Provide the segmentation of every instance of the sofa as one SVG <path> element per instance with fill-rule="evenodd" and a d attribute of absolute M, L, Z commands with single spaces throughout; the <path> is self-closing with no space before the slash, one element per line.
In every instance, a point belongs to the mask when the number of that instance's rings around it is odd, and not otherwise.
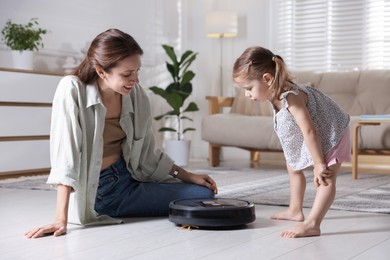
<path fill-rule="evenodd" d="M 385 122 L 381 124 L 365 125 L 359 129 L 355 127 L 361 115 L 366 114 L 373 115 L 390 114 L 390 70 L 365 70 L 361 71 L 335 72 L 316 72 L 304 71 L 292 73 L 295 82 L 306 84 L 318 89 L 329 96 L 351 116 L 350 127 L 351 137 L 356 137 L 357 147 L 360 154 L 367 153 L 390 155 L 390 125 Z M 235 97 L 207 97 L 209 104 L 209 115 L 203 118 L 201 131 L 202 139 L 209 143 L 209 165 L 215 167 L 220 164 L 220 155 L 221 147 L 227 146 L 241 148 L 249 151 L 251 162 L 258 162 L 260 158 L 260 152 L 282 152 L 281 146 L 273 128 L 273 110 L 268 102 L 256 102 L 246 98 L 243 90 L 237 88 Z"/>

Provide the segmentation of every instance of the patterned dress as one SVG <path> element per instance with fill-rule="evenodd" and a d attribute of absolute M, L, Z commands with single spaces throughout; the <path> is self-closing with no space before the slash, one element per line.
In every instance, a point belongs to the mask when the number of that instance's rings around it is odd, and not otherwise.
<path fill-rule="evenodd" d="M 315 127 L 321 143 L 322 151 L 325 156 L 332 148 L 336 146 L 342 137 L 345 130 L 348 126 L 350 118 L 333 100 L 318 90 L 314 88 L 302 85 L 296 85 L 297 89 L 288 91 L 282 94 L 282 108 L 278 111 L 274 106 L 274 129 L 280 140 L 284 153 L 285 158 L 288 164 L 295 170 L 300 170 L 305 168 L 314 164 L 312 157 L 304 141 L 303 135 L 293 116 L 289 111 L 287 97 L 290 94 L 298 95 L 300 90 L 306 93 L 308 97 L 307 107 L 310 115 Z"/>

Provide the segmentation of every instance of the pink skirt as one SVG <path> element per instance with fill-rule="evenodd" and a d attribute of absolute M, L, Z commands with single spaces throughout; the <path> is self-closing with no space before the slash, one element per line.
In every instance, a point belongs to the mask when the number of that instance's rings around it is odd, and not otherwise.
<path fill-rule="evenodd" d="M 337 163 L 348 162 L 352 161 L 351 160 L 351 144 L 349 127 L 348 126 L 345 130 L 341 139 L 337 145 L 329 151 L 325 157 L 325 160 L 328 167 Z"/>

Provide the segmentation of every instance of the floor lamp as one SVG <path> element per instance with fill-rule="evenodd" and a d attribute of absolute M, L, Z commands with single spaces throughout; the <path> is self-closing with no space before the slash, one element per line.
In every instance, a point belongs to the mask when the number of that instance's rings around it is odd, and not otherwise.
<path fill-rule="evenodd" d="M 223 97 L 223 38 L 233 37 L 237 36 L 237 13 L 232 11 L 213 11 L 206 14 L 206 29 L 207 37 L 212 38 L 219 38 L 220 42 L 220 84 L 219 95 Z"/>

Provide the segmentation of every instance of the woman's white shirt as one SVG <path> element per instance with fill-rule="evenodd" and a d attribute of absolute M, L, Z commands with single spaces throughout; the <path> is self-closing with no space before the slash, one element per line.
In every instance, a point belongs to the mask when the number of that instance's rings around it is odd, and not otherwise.
<path fill-rule="evenodd" d="M 103 132 L 105 121 L 106 108 L 104 106 L 96 83 L 86 85 L 75 76 L 65 76 L 58 85 L 53 101 L 50 138 L 50 148 L 51 170 L 47 183 L 52 185 L 63 184 L 73 188 L 70 198 L 68 222 L 83 225 L 101 223 L 121 223 L 120 219 L 114 219 L 107 216 L 98 216 L 94 209 L 95 201 L 102 161 L 103 147 Z M 135 85 L 129 95 L 122 96 L 122 108 L 120 124 L 126 135 L 126 139 L 122 144 L 123 157 L 133 178 L 140 181 L 173 182 L 178 181 L 169 175 L 174 162 L 164 153 L 155 147 L 155 142 L 152 130 L 152 121 L 150 103 L 147 95 L 140 85 Z"/>

